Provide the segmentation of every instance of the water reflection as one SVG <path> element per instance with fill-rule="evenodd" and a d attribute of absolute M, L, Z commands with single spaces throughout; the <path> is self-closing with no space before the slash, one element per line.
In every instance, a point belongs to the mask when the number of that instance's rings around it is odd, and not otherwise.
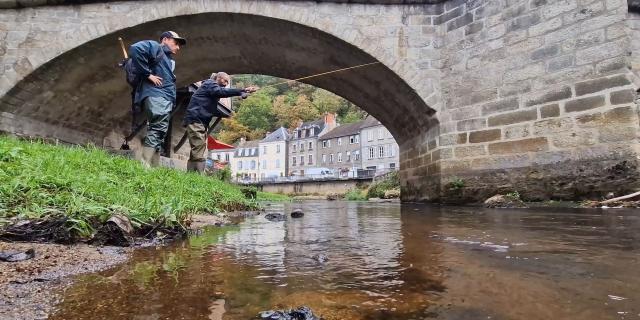
<path fill-rule="evenodd" d="M 639 300 L 640 271 L 636 268 L 639 258 L 640 219 L 631 211 L 503 211 L 474 208 L 445 208 L 414 205 L 333 202 L 305 202 L 270 205 L 268 212 L 288 212 L 299 207 L 306 212 L 304 218 L 271 223 L 261 216 L 249 219 L 238 226 L 211 229 L 202 235 L 168 248 L 151 248 L 137 251 L 131 262 L 108 272 L 83 277 L 68 291 L 53 319 L 251 319 L 261 310 L 308 305 L 329 320 L 433 319 L 640 319 Z M 323 263 L 313 258 L 320 253 L 329 259 Z"/>

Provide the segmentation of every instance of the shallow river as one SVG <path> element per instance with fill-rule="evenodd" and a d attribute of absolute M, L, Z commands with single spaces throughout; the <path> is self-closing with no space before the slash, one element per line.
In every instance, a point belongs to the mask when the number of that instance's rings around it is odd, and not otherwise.
<path fill-rule="evenodd" d="M 459 319 L 640 319 L 640 211 L 619 209 L 595 210 L 546 209 L 542 210 L 496 210 L 382 203 L 316 202 L 309 201 L 269 205 L 266 212 L 287 212 L 299 208 L 305 211 L 305 217 L 281 222 L 268 222 L 262 215 L 247 219 L 237 226 L 210 229 L 202 235 L 168 247 L 138 249 L 131 261 L 113 270 L 81 277 L 66 293 L 52 319 L 204 319 L 251 320 L 262 310 L 307 305 L 328 320 Z"/>

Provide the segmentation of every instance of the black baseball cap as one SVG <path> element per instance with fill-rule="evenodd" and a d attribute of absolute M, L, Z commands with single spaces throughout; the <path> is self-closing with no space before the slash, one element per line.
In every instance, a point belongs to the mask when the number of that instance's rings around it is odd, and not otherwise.
<path fill-rule="evenodd" d="M 166 31 L 161 34 L 160 39 L 167 38 L 172 38 L 176 40 L 180 45 L 186 45 L 186 39 L 183 38 L 179 36 L 176 32 L 172 31 Z"/>

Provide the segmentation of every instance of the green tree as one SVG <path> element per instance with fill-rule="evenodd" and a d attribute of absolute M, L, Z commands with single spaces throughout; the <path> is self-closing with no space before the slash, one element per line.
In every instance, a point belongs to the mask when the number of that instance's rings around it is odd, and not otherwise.
<path fill-rule="evenodd" d="M 342 100 L 340 97 L 328 91 L 321 89 L 316 89 L 312 94 L 312 100 L 313 104 L 316 108 L 321 114 L 328 113 L 337 113 L 341 106 Z"/>
<path fill-rule="evenodd" d="M 265 131 L 272 130 L 276 119 L 275 115 L 272 108 L 272 97 L 268 91 L 259 91 L 249 96 L 249 97 L 245 100 L 240 103 L 235 115 L 235 119 L 241 124 L 251 129 L 261 129 Z"/>

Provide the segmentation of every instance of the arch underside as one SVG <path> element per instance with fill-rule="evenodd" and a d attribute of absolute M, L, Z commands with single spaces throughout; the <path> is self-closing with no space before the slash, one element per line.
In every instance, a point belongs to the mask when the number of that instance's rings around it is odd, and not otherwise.
<path fill-rule="evenodd" d="M 145 23 L 98 38 L 61 55 L 31 73 L 2 98 L 0 110 L 46 123 L 90 134 L 95 137 L 103 137 L 112 132 L 126 133 L 130 125 L 129 108 L 129 89 L 117 64 L 123 58 L 117 37 L 123 37 L 128 44 L 145 39 L 155 39 L 163 30 L 174 30 L 188 38 L 188 44 L 176 58 L 176 73 L 179 87 L 204 78 L 214 71 L 225 71 L 231 74 L 265 74 L 289 79 L 375 61 L 373 57 L 351 44 L 319 30 L 288 21 L 254 15 L 227 13 L 206 13 L 169 18 Z M 308 84 L 323 88 L 344 97 L 379 119 L 401 143 L 434 125 L 434 113 L 411 87 L 386 66 L 381 64 L 306 80 Z"/>

